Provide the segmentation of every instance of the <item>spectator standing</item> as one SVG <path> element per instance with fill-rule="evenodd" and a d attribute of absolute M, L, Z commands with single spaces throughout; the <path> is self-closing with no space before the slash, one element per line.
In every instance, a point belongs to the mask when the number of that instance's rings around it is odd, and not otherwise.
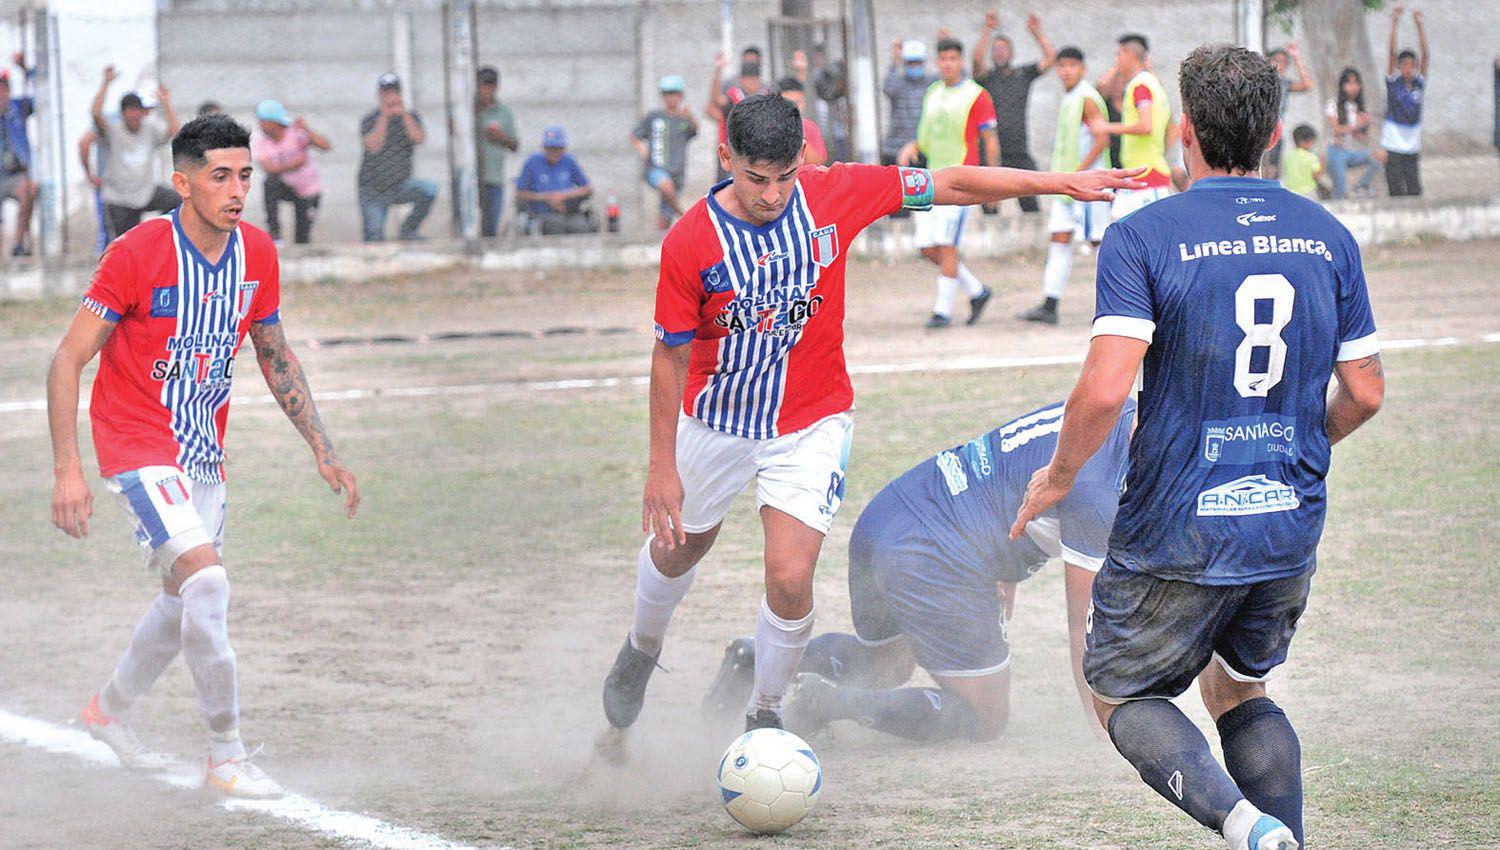
<path fill-rule="evenodd" d="M 829 160 L 828 148 L 818 124 L 807 115 L 804 85 L 796 77 L 786 77 L 776 84 L 781 95 L 795 104 L 800 112 L 805 145 L 804 152 L 803 165 L 814 166 L 827 164 Z"/>
<path fill-rule="evenodd" d="M 1422 192 L 1420 178 L 1421 118 L 1429 64 L 1429 49 L 1421 11 L 1415 11 L 1412 17 L 1419 37 L 1420 57 L 1409 49 L 1397 50 L 1398 28 L 1405 7 L 1398 5 L 1393 8 L 1388 49 L 1387 90 L 1387 115 L 1381 130 L 1380 143 L 1386 155 L 1386 176 L 1390 196 L 1420 196 Z"/>
<path fill-rule="evenodd" d="M 95 252 L 101 254 L 105 251 L 110 241 L 109 228 L 105 205 L 101 194 L 103 166 L 107 158 L 107 147 L 102 137 L 96 128 L 90 128 L 81 136 L 78 145 L 78 153 L 84 174 L 92 189 L 95 210 L 96 232 Z"/>
<path fill-rule="evenodd" d="M 597 228 L 582 208 L 582 202 L 592 194 L 592 188 L 586 175 L 573 156 L 567 152 L 566 130 L 558 126 L 550 126 L 543 131 L 542 151 L 532 154 L 525 162 L 516 182 L 518 201 L 525 204 L 529 218 L 527 231 L 533 235 L 594 232 Z"/>
<path fill-rule="evenodd" d="M 363 150 L 357 181 L 364 240 L 368 242 L 384 241 L 386 220 L 390 206 L 410 204 L 411 210 L 399 226 L 399 237 L 403 240 L 416 240 L 421 226 L 431 209 L 439 189 L 433 181 L 415 178 L 413 164 L 415 147 L 425 142 L 426 134 L 420 114 L 407 108 L 403 99 L 401 81 L 397 75 L 388 72 L 377 80 L 378 107 L 363 117 L 360 126 Z"/>
<path fill-rule="evenodd" d="M 38 187 L 30 177 L 31 153 L 25 120 L 35 112 L 35 102 L 32 96 L 12 97 L 10 75 L 7 70 L 0 70 L 0 199 L 14 198 L 19 204 L 12 256 L 25 256 L 31 253 L 29 234 L 31 218 Z M 25 71 L 24 56 L 18 52 L 13 59 L 29 77 L 30 71 Z"/>
<path fill-rule="evenodd" d="M 519 144 L 514 118 L 510 109 L 498 99 L 500 80 L 499 71 L 490 65 L 479 68 L 476 77 L 476 126 L 478 157 L 479 199 L 481 215 L 481 236 L 488 238 L 496 236 L 504 205 L 505 160 L 507 152 L 517 152 Z"/>
<path fill-rule="evenodd" d="M 902 149 L 915 140 L 926 91 L 938 77 L 927 69 L 927 49 L 923 42 L 912 39 L 907 41 L 896 40 L 891 43 L 891 65 L 884 79 L 882 89 L 889 102 L 889 122 L 881 147 L 881 162 L 885 165 L 895 165 Z"/>
<path fill-rule="evenodd" d="M 1284 125 L 1288 110 L 1290 93 L 1298 93 L 1310 91 L 1313 87 L 1313 80 L 1301 60 L 1299 47 L 1296 42 L 1290 42 L 1283 48 L 1273 48 L 1267 54 L 1277 73 L 1281 94 L 1280 117 Z M 1279 175 L 1285 134 L 1284 132 L 1266 154 L 1262 169 L 1263 176 L 1268 179 L 1277 179 Z M 1293 83 L 1287 73 L 1290 65 L 1294 65 L 1299 79 Z"/>
<path fill-rule="evenodd" d="M 1317 137 L 1316 131 L 1311 125 L 1301 124 L 1294 129 L 1292 136 L 1295 148 L 1286 154 L 1280 182 L 1287 190 L 1315 201 L 1319 200 L 1318 189 L 1318 178 L 1322 175 L 1324 170 L 1322 162 L 1314 149 Z"/>
<path fill-rule="evenodd" d="M 974 79 L 989 92 L 999 119 L 998 128 L 1000 166 L 1036 170 L 1036 163 L 1030 154 L 1026 119 L 1031 87 L 1035 80 L 1047 72 L 1055 62 L 1056 50 L 1043 31 L 1039 17 L 1033 13 L 1027 16 L 1026 27 L 1043 53 L 1041 60 L 1016 67 L 1012 65 L 1014 49 L 1011 39 L 1003 34 L 995 38 L 989 50 L 994 66 L 986 71 L 985 48 L 1000 25 L 998 11 L 992 10 L 986 13 L 980 44 L 973 57 Z M 1039 201 L 1034 195 L 1018 198 L 1022 211 L 1030 213 L 1040 212 Z"/>
<path fill-rule="evenodd" d="M 321 175 L 311 156 L 311 150 L 328 151 L 332 147 L 326 137 L 310 129 L 302 117 L 292 120 L 283 103 L 267 98 L 256 107 L 258 126 L 251 139 L 253 161 L 264 175 L 263 188 L 268 233 L 277 244 L 281 244 L 280 209 L 282 203 L 290 203 L 294 212 L 294 244 L 308 244 L 311 228 L 321 200 L 322 188 Z"/>
<path fill-rule="evenodd" d="M 718 144 L 727 144 L 727 116 L 730 109 L 746 97 L 760 92 L 764 87 L 759 60 L 743 59 L 737 81 L 727 84 L 720 84 L 723 71 L 728 65 L 728 57 L 721 52 L 716 59 L 711 88 L 711 98 L 705 113 L 719 124 Z M 719 163 L 715 183 L 728 179 L 728 174 Z M 748 48 L 744 55 L 749 55 L 753 52 L 758 56 L 758 48 Z"/>
<path fill-rule="evenodd" d="M 660 195 L 659 227 L 664 230 L 683 213 L 679 192 L 684 188 L 687 144 L 698 133 L 698 123 L 684 102 L 685 82 L 680 75 L 666 75 L 658 83 L 663 106 L 643 116 L 631 134 L 630 141 L 642 160 L 644 181 Z"/>
<path fill-rule="evenodd" d="M 137 92 L 128 92 L 120 99 L 120 115 L 105 119 L 103 108 L 108 89 L 118 76 L 113 66 L 106 66 L 103 81 L 91 105 L 92 119 L 102 141 L 106 155 L 99 186 L 111 239 L 116 238 L 139 223 L 146 211 L 165 212 L 180 206 L 181 199 L 174 189 L 158 182 L 163 169 L 161 153 L 180 125 L 171 105 L 169 93 L 165 88 L 158 88 L 157 99 L 162 115 L 153 115 Z"/>
<path fill-rule="evenodd" d="M 1365 107 L 1362 78 L 1358 70 L 1347 66 L 1340 74 L 1337 95 L 1327 104 L 1326 113 L 1331 135 L 1327 152 L 1328 169 L 1332 183 L 1332 197 L 1336 200 L 1349 197 L 1348 172 L 1350 168 L 1364 166 L 1364 171 L 1356 187 L 1358 194 L 1368 194 L 1379 165 L 1369 148 L 1369 133 L 1372 117 Z"/>
<path fill-rule="evenodd" d="M 842 59 L 828 61 L 825 50 L 818 47 L 818 69 L 813 76 L 812 86 L 818 100 L 820 123 L 827 128 L 828 162 L 850 161 L 854 158 L 849 134 L 851 125 L 851 109 L 848 92 L 847 67 Z"/>

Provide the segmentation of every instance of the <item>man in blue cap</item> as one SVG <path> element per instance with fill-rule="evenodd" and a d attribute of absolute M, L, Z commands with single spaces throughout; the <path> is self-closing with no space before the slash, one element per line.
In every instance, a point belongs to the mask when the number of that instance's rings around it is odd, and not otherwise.
<path fill-rule="evenodd" d="M 597 227 L 582 210 L 582 202 L 594 192 L 587 177 L 573 156 L 567 152 L 567 138 L 565 130 L 559 126 L 549 126 L 543 132 L 541 152 L 533 153 L 524 164 L 516 180 L 517 200 L 525 205 L 530 221 L 526 230 L 533 235 L 594 232 Z"/>
<path fill-rule="evenodd" d="M 663 107 L 645 114 L 630 135 L 630 141 L 643 162 L 643 177 L 647 184 L 661 195 L 659 226 L 664 231 L 684 212 L 678 195 L 684 186 L 687 143 L 698 133 L 698 122 L 684 102 L 685 80 L 679 75 L 668 75 L 661 78 L 659 84 Z"/>
<path fill-rule="evenodd" d="M 255 110 L 259 125 L 251 137 L 251 150 L 255 164 L 266 177 L 263 184 L 268 234 L 279 244 L 281 240 L 280 207 L 283 202 L 290 202 L 294 212 L 294 240 L 297 245 L 309 243 L 312 223 L 321 200 L 322 188 L 321 175 L 310 155 L 311 150 L 328 151 L 332 146 L 326 137 L 310 129 L 300 116 L 294 120 L 280 101 L 268 99 L 260 102 Z"/>

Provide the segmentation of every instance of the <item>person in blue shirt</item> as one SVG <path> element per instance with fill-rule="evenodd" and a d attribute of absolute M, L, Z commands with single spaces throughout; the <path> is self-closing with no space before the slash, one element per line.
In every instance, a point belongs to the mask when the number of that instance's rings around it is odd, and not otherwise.
<path fill-rule="evenodd" d="M 1123 481 L 1136 405 L 1125 403 L 1101 450 L 1084 466 L 1070 495 L 1030 523 L 1019 540 L 1005 538 L 1032 474 L 1051 459 L 1063 418 L 1062 402 L 1027 414 L 922 462 L 884 487 L 862 512 L 850 539 L 848 579 L 854 634 L 829 633 L 811 640 L 787 703 L 787 729 L 807 735 L 838 719 L 855 719 L 888 733 L 924 743 L 955 739 L 986 740 L 999 735 L 1008 721 L 1011 659 L 1006 628 L 1019 583 L 1037 573 L 1053 557 L 1065 563 L 1065 593 L 1075 684 L 1092 719 L 1092 706 L 1082 674 L 1085 620 L 1093 576 L 1102 564 Z M 704 706 L 711 713 L 730 714 L 742 707 L 753 682 L 754 642 L 744 637 L 731 643 Z M 918 664 L 926 670 L 939 687 L 902 687 Z"/>
<path fill-rule="evenodd" d="M 586 175 L 573 156 L 567 152 L 567 135 L 561 126 L 549 126 L 543 132 L 542 151 L 532 154 L 525 162 L 516 180 L 516 199 L 524 205 L 529 218 L 528 231 L 534 235 L 549 235 L 565 233 L 585 233 L 595 231 L 597 227 L 582 209 L 582 202 L 592 195 L 592 188 Z"/>
<path fill-rule="evenodd" d="M 1398 29 L 1405 8 L 1398 4 L 1392 10 L 1386 82 L 1387 92 L 1387 114 L 1381 128 L 1380 143 L 1384 152 L 1388 191 L 1393 196 L 1421 196 L 1420 165 L 1422 110 L 1429 65 L 1428 43 L 1421 11 L 1414 11 L 1412 17 L 1419 37 L 1420 55 L 1409 49 L 1397 49 Z"/>
<path fill-rule="evenodd" d="M 25 256 L 31 253 L 29 236 L 30 222 L 37 193 L 37 185 L 30 175 L 31 153 L 25 120 L 35 113 L 35 99 L 30 96 L 12 97 L 9 71 L 0 70 L 0 200 L 13 197 L 19 205 L 16 223 L 16 232 L 12 250 L 12 256 Z M 23 64 L 23 57 L 18 53 L 15 58 L 17 64 Z"/>
<path fill-rule="evenodd" d="M 1084 669 L 1097 712 L 1117 748 L 1153 790 L 1225 839 L 1231 850 L 1296 850 L 1303 841 L 1300 742 L 1282 710 L 1266 696 L 1264 681 L 1283 660 L 1306 602 L 1325 516 L 1330 447 L 1378 412 L 1385 389 L 1378 342 L 1357 243 L 1322 206 L 1257 177 L 1262 154 L 1280 133 L 1278 77 L 1269 60 L 1238 47 L 1208 44 L 1193 51 L 1180 66 L 1183 150 L 1193 186 L 1112 224 L 1099 250 L 1094 334 L 1080 378 L 1070 397 L 1053 459 L 1034 476 L 1010 536 L 1017 539 L 1033 519 L 1067 496 L 1141 374 L 1138 414 L 1125 490 L 1102 567 L 1094 582 Z M 1170 702 L 1196 679 L 1219 733 L 1226 764 L 1220 767 L 1198 727 Z"/>

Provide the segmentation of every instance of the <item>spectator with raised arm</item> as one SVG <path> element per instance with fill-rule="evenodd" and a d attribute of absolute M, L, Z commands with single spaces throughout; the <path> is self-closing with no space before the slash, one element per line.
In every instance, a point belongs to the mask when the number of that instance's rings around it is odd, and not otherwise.
<path fill-rule="evenodd" d="M 1347 66 L 1340 74 L 1337 95 L 1327 103 L 1326 114 L 1331 134 L 1327 151 L 1328 171 L 1331 179 L 1333 200 L 1343 199 L 1349 196 L 1348 173 L 1350 168 L 1363 166 L 1363 172 L 1356 187 L 1356 194 L 1368 194 L 1379 165 L 1369 148 L 1369 133 L 1372 117 L 1365 107 L 1362 77 L 1358 70 Z"/>
<path fill-rule="evenodd" d="M 331 151 L 331 144 L 325 136 L 309 128 L 303 118 L 292 119 L 281 101 L 266 99 L 256 107 L 258 126 L 251 138 L 252 158 L 264 176 L 263 187 L 268 233 L 279 246 L 281 239 L 280 206 L 289 202 L 293 208 L 295 244 L 307 244 L 310 240 L 311 227 L 320 204 L 323 186 L 320 172 L 312 160 L 311 151 Z"/>
<path fill-rule="evenodd" d="M 1313 80 L 1300 58 L 1300 51 L 1297 42 L 1290 42 L 1284 47 L 1273 48 L 1266 54 L 1276 70 L 1280 86 L 1281 94 L 1280 117 L 1284 124 L 1288 112 L 1289 94 L 1306 92 L 1313 90 Z M 1276 143 L 1266 154 L 1261 173 L 1268 179 L 1277 179 L 1280 174 L 1282 152 L 1286 134 L 1277 137 Z M 1293 82 L 1288 75 L 1289 66 L 1294 66 L 1297 74 L 1297 80 Z"/>
<path fill-rule="evenodd" d="M 363 116 L 360 126 L 363 150 L 358 176 L 358 196 L 362 219 L 363 237 L 366 242 L 384 241 L 387 215 L 391 206 L 410 204 L 412 209 L 400 225 L 399 236 L 404 242 L 419 239 L 418 231 L 428 215 L 437 195 L 438 187 L 432 181 L 414 177 L 414 149 L 425 142 L 426 134 L 420 114 L 407 108 L 404 102 L 400 78 L 393 73 L 386 73 L 377 80 L 378 108 Z"/>
<path fill-rule="evenodd" d="M 35 99 L 28 95 L 13 97 L 11 91 L 11 78 L 8 70 L 0 70 L 0 199 L 13 198 L 20 204 L 16 222 L 16 234 L 12 249 L 12 256 L 25 256 L 31 253 L 29 234 L 31 217 L 37 192 L 37 186 L 30 173 L 32 155 L 25 121 L 35 112 Z M 17 52 L 14 56 L 14 61 L 29 79 L 33 71 L 26 68 L 24 54 Z"/>
<path fill-rule="evenodd" d="M 999 119 L 998 128 L 1000 166 L 1036 171 L 1036 163 L 1030 154 L 1026 118 L 1032 83 L 1052 67 L 1056 59 L 1056 49 L 1043 31 L 1040 19 L 1035 13 L 1027 15 L 1026 27 L 1042 52 L 1041 60 L 1016 67 L 1012 65 L 1014 46 L 1009 36 L 1003 34 L 994 36 L 1000 25 L 999 12 L 992 10 L 985 14 L 983 31 L 973 57 L 974 79 L 989 92 Z M 1034 195 L 1018 198 L 1022 211 L 1032 213 L 1040 212 L 1038 200 Z M 986 69 L 986 52 L 994 66 Z"/>
<path fill-rule="evenodd" d="M 507 153 L 518 151 L 519 143 L 514 117 L 510 109 L 498 99 L 500 80 L 499 71 L 490 65 L 479 69 L 476 76 L 476 127 L 478 154 L 477 168 L 480 188 L 479 203 L 481 214 L 481 236 L 488 238 L 496 236 L 504 205 L 505 162 Z"/>
<path fill-rule="evenodd" d="M 716 58 L 711 87 L 711 96 L 706 111 L 707 116 L 718 123 L 719 133 L 718 144 L 727 144 L 727 117 L 730 109 L 746 97 L 760 92 L 764 88 L 760 60 L 747 58 L 753 54 L 758 57 L 760 51 L 756 48 L 747 48 L 743 56 L 737 81 L 726 83 L 721 82 L 724 69 L 729 65 L 727 54 L 720 53 Z M 717 167 L 716 184 L 728 178 L 728 174 L 719 163 Z"/>
<path fill-rule="evenodd" d="M 804 150 L 803 166 L 826 165 L 829 159 L 827 146 L 819 126 L 807 113 L 805 90 L 803 84 L 795 77 L 788 76 L 777 83 L 777 89 L 781 95 L 795 104 L 801 114 L 803 136 L 806 146 Z"/>
<path fill-rule="evenodd" d="M 698 133 L 698 122 L 685 103 L 685 82 L 681 75 L 662 76 L 658 84 L 663 106 L 644 115 L 630 135 L 630 142 L 642 160 L 643 178 L 650 187 L 660 195 L 659 227 L 664 230 L 684 212 L 679 195 L 684 187 L 687 145 Z"/>
<path fill-rule="evenodd" d="M 105 67 L 102 83 L 91 105 L 91 117 L 106 152 L 99 188 L 105 207 L 105 217 L 111 238 L 117 237 L 138 224 L 146 212 L 167 212 L 179 206 L 181 200 L 177 192 L 160 181 L 163 166 L 162 153 L 179 128 L 178 119 L 172 107 L 168 90 L 160 86 L 155 94 L 161 113 L 155 116 L 137 92 L 127 92 L 120 100 L 120 114 L 106 119 L 103 110 L 109 87 L 119 77 L 113 65 Z"/>
<path fill-rule="evenodd" d="M 1387 115 L 1382 127 L 1380 142 L 1386 156 L 1386 176 L 1390 196 L 1420 196 L 1422 192 L 1420 176 L 1421 122 L 1429 62 L 1429 49 L 1421 10 L 1411 15 L 1419 37 L 1420 55 L 1408 49 L 1397 50 L 1398 29 L 1405 7 L 1398 5 L 1393 8 L 1388 46 L 1387 89 Z"/>

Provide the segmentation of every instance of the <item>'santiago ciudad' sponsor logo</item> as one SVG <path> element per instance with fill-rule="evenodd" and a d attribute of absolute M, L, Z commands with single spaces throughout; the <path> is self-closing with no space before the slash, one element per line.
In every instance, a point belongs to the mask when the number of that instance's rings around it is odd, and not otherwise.
<path fill-rule="evenodd" d="M 1200 493 L 1198 497 L 1197 516 L 1241 516 L 1293 510 L 1301 505 L 1294 487 L 1270 479 L 1263 475 L 1250 475 L 1222 484 Z"/>
<path fill-rule="evenodd" d="M 1204 422 L 1199 466 L 1210 466 L 1219 464 L 1244 465 L 1266 462 L 1291 462 L 1297 459 L 1295 418 L 1272 414 L 1244 417 Z"/>

